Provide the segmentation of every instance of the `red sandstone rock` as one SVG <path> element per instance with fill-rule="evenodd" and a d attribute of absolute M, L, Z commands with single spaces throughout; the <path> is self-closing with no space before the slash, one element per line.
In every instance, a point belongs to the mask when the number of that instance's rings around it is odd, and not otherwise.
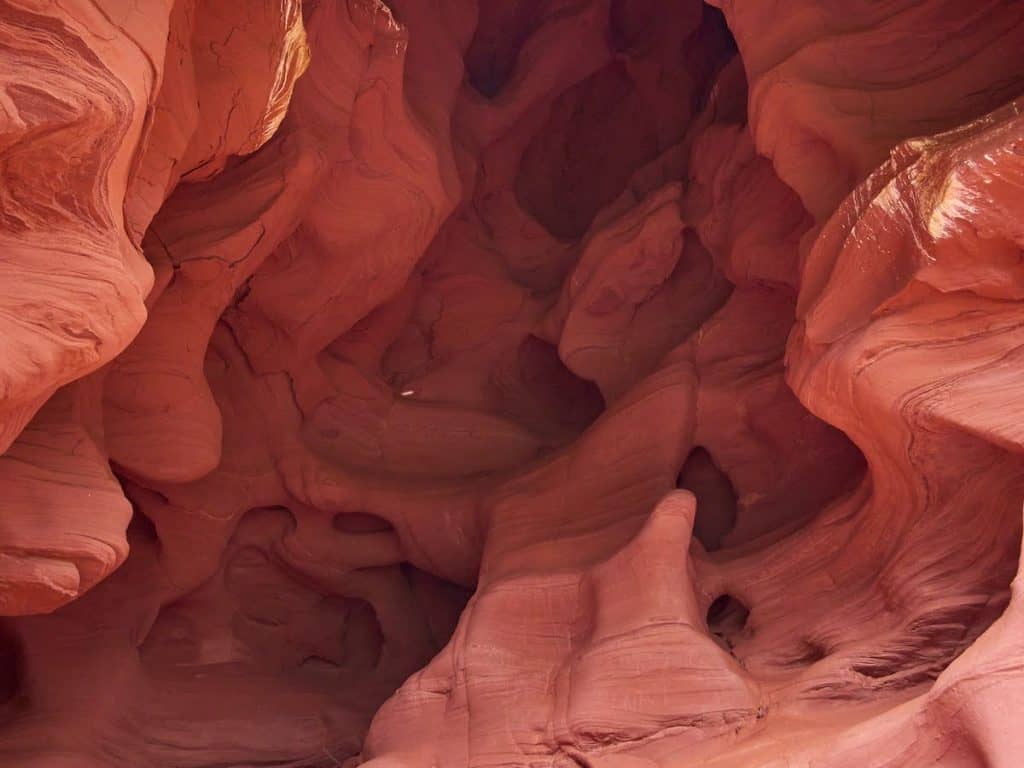
<path fill-rule="evenodd" d="M 1015 3 L 635 0 L 250 0 L 0 1 L 0 360 L 0 765 L 49 768 L 586 766 L 590 768 L 1016 766 L 1024 749 L 1013 715 L 1024 703 L 1019 572 L 1024 472 L 1019 396 L 1024 319 L 1024 8 Z"/>

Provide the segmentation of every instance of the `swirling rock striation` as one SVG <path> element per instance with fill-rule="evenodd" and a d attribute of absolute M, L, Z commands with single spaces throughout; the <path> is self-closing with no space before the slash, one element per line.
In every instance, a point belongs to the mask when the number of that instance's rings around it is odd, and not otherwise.
<path fill-rule="evenodd" d="M 1024 366 L 1024 6 L 1000 1 L 658 0 L 141 0 L 0 0 L 0 617 L 0 764 L 33 768 L 300 768 L 569 768 L 1016 766 L 1024 746 L 1012 714 L 1024 704 L 1020 579 Z"/>

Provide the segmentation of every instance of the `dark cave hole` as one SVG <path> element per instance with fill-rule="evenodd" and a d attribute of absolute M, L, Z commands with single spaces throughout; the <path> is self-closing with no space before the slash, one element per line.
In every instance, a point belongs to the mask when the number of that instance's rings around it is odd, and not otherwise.
<path fill-rule="evenodd" d="M 551 17 L 567 11 L 550 0 L 492 0 L 481 5 L 476 28 L 464 61 L 467 80 L 478 93 L 489 99 L 497 97 L 514 73 L 522 48 L 533 34 Z M 610 49 L 618 53 L 641 56 L 671 27 L 666 23 L 666 15 L 677 11 L 660 0 L 612 0 L 609 10 L 608 31 Z M 700 26 L 706 28 L 702 35 L 721 38 L 724 42 L 723 49 L 733 55 L 738 49 L 721 9 L 702 5 Z"/>
<path fill-rule="evenodd" d="M 497 96 L 514 71 L 522 46 L 544 21 L 551 0 L 491 0 L 480 5 L 477 28 L 465 57 L 465 64 L 468 81 L 477 92 L 489 99 Z"/>
<path fill-rule="evenodd" d="M 128 527 L 127 536 L 130 543 L 133 541 L 146 541 L 158 544 L 160 540 L 156 526 L 151 519 L 147 516 L 133 503 L 133 513 Z"/>
<path fill-rule="evenodd" d="M 132 515 L 126 533 L 130 547 L 144 544 L 158 548 L 162 546 L 158 528 L 155 523 L 143 510 L 144 501 L 150 509 L 167 506 L 171 502 L 164 494 L 139 484 L 130 478 L 129 474 L 115 463 L 111 461 L 111 468 L 132 508 Z"/>
<path fill-rule="evenodd" d="M 614 51 L 626 53 L 641 53 L 661 34 L 665 32 L 665 21 L 666 5 L 663 0 L 611 0 L 609 15 L 610 43 Z M 726 49 L 734 54 L 738 52 L 738 47 L 728 27 L 725 16 L 721 9 L 704 4 L 701 9 L 701 25 L 709 29 L 704 34 L 719 37 L 726 41 Z"/>
<path fill-rule="evenodd" d="M 682 140 L 709 99 L 720 71 L 735 57 L 736 45 L 719 12 L 704 6 L 695 28 L 684 4 L 645 2 L 638 13 L 627 21 L 620 8 L 609 21 L 609 47 L 628 46 L 603 67 L 561 94 L 553 103 L 545 123 L 525 149 L 514 189 L 519 204 L 555 237 L 568 241 L 580 238 L 587 232 L 598 212 L 620 195 L 634 173 Z M 635 63 L 646 62 L 659 74 L 654 79 Z"/>
<path fill-rule="evenodd" d="M 657 33 L 658 11 L 663 4 L 663 0 L 612 0 L 609 13 L 611 43 L 614 50 L 621 52 L 638 51 Z"/>
<path fill-rule="evenodd" d="M 24 653 L 19 639 L 7 624 L 0 622 L 0 719 L 4 719 L 4 715 L 10 714 L 11 710 L 20 702 L 23 696 Z"/>
<path fill-rule="evenodd" d="M 709 607 L 706 616 L 706 622 L 712 638 L 727 652 L 732 653 L 738 636 L 745 629 L 750 612 L 748 607 L 740 600 L 729 594 L 722 594 L 713 601 Z"/>
<path fill-rule="evenodd" d="M 380 533 L 394 530 L 393 526 L 387 521 L 375 515 L 359 512 L 343 512 L 333 516 L 332 527 L 337 531 L 348 534 L 359 534 Z"/>
<path fill-rule="evenodd" d="M 720 549 L 724 538 L 735 526 L 737 518 L 737 495 L 729 478 L 716 464 L 706 449 L 698 446 L 691 451 L 679 473 L 676 487 L 692 491 L 697 499 L 696 515 L 693 528 L 693 534 L 709 552 Z"/>

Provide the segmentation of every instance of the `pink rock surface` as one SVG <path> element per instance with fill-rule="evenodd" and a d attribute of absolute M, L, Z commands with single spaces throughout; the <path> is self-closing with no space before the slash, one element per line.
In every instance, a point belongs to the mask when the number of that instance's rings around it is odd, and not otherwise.
<path fill-rule="evenodd" d="M 508 768 L 776 768 L 1017 767 L 1024 752 L 1015 714 L 1024 706 L 1021 546 L 1024 357 L 1024 4 L 991 1 L 657 0 L 142 0 L 0 0 L 0 766 L 36 768 Z"/>

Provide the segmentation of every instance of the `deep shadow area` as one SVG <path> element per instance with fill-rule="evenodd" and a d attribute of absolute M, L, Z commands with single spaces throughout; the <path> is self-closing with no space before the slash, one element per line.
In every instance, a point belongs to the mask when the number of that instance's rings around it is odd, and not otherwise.
<path fill-rule="evenodd" d="M 723 594 L 716 598 L 709 607 L 706 616 L 707 625 L 712 638 L 727 651 L 732 653 L 737 641 L 738 637 L 745 629 L 750 612 L 746 605 L 738 599 L 728 594 Z"/>
<path fill-rule="evenodd" d="M 676 487 L 692 491 L 697 498 L 697 507 L 693 530 L 693 534 L 709 552 L 721 549 L 722 539 L 736 526 L 737 502 L 736 493 L 728 477 L 714 462 L 707 450 L 698 446 L 691 451 L 679 474 Z"/>

